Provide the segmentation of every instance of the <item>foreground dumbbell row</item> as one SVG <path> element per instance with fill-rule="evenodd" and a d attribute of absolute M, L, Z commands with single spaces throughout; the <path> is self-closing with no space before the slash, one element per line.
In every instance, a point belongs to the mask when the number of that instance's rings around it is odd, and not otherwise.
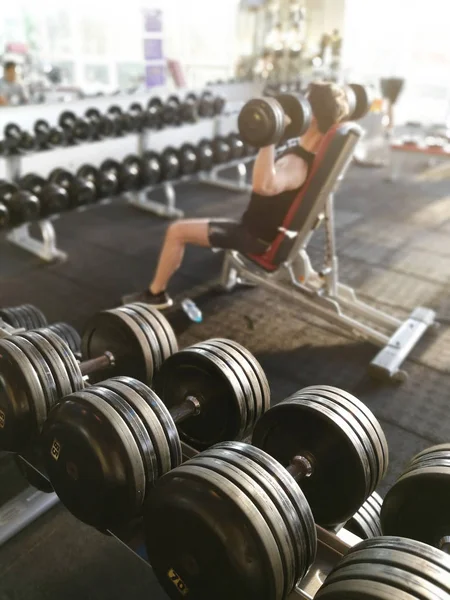
<path fill-rule="evenodd" d="M 126 111 L 118 105 L 112 105 L 104 115 L 98 108 L 88 108 L 83 118 L 70 111 L 61 112 L 57 127 L 50 126 L 48 122 L 42 119 L 36 121 L 33 134 L 22 130 L 19 125 L 12 123 L 7 124 L 4 129 L 4 139 L 0 144 L 0 155 L 23 154 L 27 153 L 113 137 L 118 137 L 131 133 L 137 133 L 147 129 L 157 130 L 170 126 L 178 126 L 184 123 L 194 123 L 200 118 L 212 118 L 223 113 L 226 102 L 223 97 L 215 95 L 210 91 L 205 91 L 199 95 L 190 92 L 183 101 L 174 94 L 164 101 L 157 97 L 150 98 L 146 107 L 135 101 Z"/>
<path fill-rule="evenodd" d="M 53 169 L 47 180 L 37 174 L 29 173 L 18 180 L 17 184 L 0 180 L 0 228 L 13 227 L 41 218 L 45 218 L 68 210 L 91 204 L 99 200 L 112 197 L 123 192 L 134 191 L 197 173 L 211 170 L 215 165 L 219 165 L 253 155 L 256 150 L 243 142 L 237 133 L 231 133 L 226 136 L 218 136 L 212 140 L 203 139 L 197 145 L 186 143 L 179 148 L 168 147 L 161 153 L 150 151 L 145 152 L 142 157 L 134 154 L 126 156 L 121 162 L 113 159 L 104 160 L 99 168 L 89 164 L 82 165 L 75 174 L 61 168 Z"/>

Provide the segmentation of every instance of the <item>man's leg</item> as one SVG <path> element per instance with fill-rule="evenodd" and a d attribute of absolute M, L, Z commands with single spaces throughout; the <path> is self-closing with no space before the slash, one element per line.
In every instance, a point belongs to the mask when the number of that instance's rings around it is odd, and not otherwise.
<path fill-rule="evenodd" d="M 156 296 L 165 291 L 169 281 L 175 272 L 181 265 L 184 254 L 186 244 L 190 244 L 205 247 L 210 247 L 208 235 L 209 221 L 206 219 L 193 219 L 191 220 L 180 220 L 171 224 L 167 230 L 165 238 L 154 277 L 149 287 L 150 292 Z"/>

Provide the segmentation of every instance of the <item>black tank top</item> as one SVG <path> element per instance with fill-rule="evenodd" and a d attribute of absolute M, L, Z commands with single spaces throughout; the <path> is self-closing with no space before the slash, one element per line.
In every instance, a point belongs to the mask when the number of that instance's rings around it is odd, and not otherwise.
<path fill-rule="evenodd" d="M 302 186 L 292 190 L 282 192 L 273 196 L 265 196 L 252 192 L 249 204 L 242 218 L 242 223 L 251 234 L 257 238 L 266 242 L 270 243 L 274 240 L 283 221 L 293 202 Z M 295 146 L 287 149 L 277 158 L 277 160 L 288 154 L 293 154 L 300 157 L 307 163 L 309 173 L 315 155 L 306 150 L 300 146 Z"/>

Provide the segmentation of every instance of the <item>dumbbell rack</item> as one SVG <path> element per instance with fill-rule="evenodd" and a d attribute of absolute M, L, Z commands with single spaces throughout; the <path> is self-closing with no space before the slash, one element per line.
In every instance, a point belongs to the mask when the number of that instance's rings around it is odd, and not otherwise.
<path fill-rule="evenodd" d="M 140 156 L 147 150 L 161 151 L 168 145 L 178 147 L 186 141 L 195 144 L 203 138 L 211 139 L 218 135 L 225 135 L 237 129 L 237 114 L 243 101 L 262 92 L 262 84 L 254 83 L 213 86 L 211 92 L 223 95 L 228 100 L 226 113 L 212 119 L 203 119 L 192 125 L 187 124 L 180 127 L 171 127 L 158 131 L 145 131 L 117 138 L 112 138 L 28 154 L 5 157 L 0 165 L 0 176 L 13 182 L 26 172 L 35 172 L 46 178 L 56 165 L 74 172 L 82 163 L 91 161 L 96 164 L 112 156 L 119 160 L 132 153 Z M 196 174 L 143 189 L 136 193 L 126 192 L 120 195 L 131 205 L 164 218 L 178 218 L 184 215 L 176 206 L 175 185 L 180 182 L 197 181 L 238 192 L 247 191 L 245 160 L 217 166 L 211 173 Z M 53 222 L 59 215 L 35 222 L 41 239 L 32 236 L 28 222 L 12 230 L 5 236 L 9 242 L 37 256 L 46 262 L 64 261 L 68 255 L 57 247 L 56 233 Z M 17 122 L 25 129 L 31 129 L 37 114 L 34 106 L 25 106 L 13 109 L 5 108 L 0 116 L 0 128 L 10 120 Z M 39 118 L 46 118 L 51 125 L 55 125 L 62 105 L 39 105 Z M 146 103 L 149 95 L 125 95 L 114 97 L 114 103 L 126 110 L 131 101 Z M 81 115 L 92 103 L 92 99 L 64 104 L 64 108 Z M 220 170 L 236 166 L 238 177 L 237 183 L 219 176 Z M 96 108 L 105 112 L 111 100 L 107 98 L 100 98 L 95 101 Z M 149 193 L 162 188 L 164 198 L 162 202 L 149 198 Z M 170 95 L 167 89 L 155 89 L 151 92 L 159 94 L 162 99 Z M 104 204 L 109 200 L 96 203 L 92 207 Z M 86 210 L 85 206 L 75 210 Z"/>

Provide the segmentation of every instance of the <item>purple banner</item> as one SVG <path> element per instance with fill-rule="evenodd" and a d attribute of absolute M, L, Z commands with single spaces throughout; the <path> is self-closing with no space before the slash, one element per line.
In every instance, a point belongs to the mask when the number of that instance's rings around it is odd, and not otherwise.
<path fill-rule="evenodd" d="M 146 60 L 161 60 L 163 57 L 163 48 L 162 39 L 144 39 L 144 52 Z"/>
<path fill-rule="evenodd" d="M 152 10 L 144 10 L 144 27 L 146 32 L 162 32 L 162 10 L 158 9 Z"/>
<path fill-rule="evenodd" d="M 148 88 L 157 86 L 164 85 L 165 81 L 165 66 L 147 65 L 146 68 L 146 87 Z"/>

